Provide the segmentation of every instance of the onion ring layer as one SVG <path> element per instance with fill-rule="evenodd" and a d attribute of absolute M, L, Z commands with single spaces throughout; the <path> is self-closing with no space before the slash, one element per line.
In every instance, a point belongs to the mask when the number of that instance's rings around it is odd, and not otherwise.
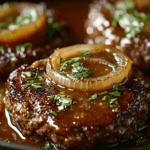
<path fill-rule="evenodd" d="M 127 78 L 129 74 L 131 69 L 132 63 L 132 61 L 124 54 L 122 52 L 111 46 L 107 46 L 98 44 L 91 45 L 81 44 L 82 45 L 77 45 L 64 48 L 56 50 L 55 51 L 49 58 L 46 69 L 47 71 L 47 75 L 55 82 L 63 86 L 74 89 L 85 90 L 103 90 L 109 88 L 115 83 L 120 83 L 126 76 Z M 82 80 L 72 78 L 62 75 L 57 72 L 57 69 L 60 65 L 60 58 L 64 59 L 62 60 L 66 60 L 69 58 L 77 55 L 79 51 L 84 51 L 86 50 L 89 52 L 94 50 L 97 52 L 102 52 L 106 51 L 112 54 L 112 56 L 116 59 L 117 67 L 117 72 L 113 72 L 113 71 L 104 76 L 93 78 L 86 78 Z"/>
<path fill-rule="evenodd" d="M 40 15 L 39 16 L 36 20 L 25 25 L 19 26 L 19 28 L 11 30 L 6 29 L 1 32 L 0 33 L 0 43 L 1 45 L 6 44 L 16 44 L 20 43 L 29 42 L 40 44 L 45 42 L 46 38 L 47 31 L 48 27 L 47 20 L 46 16 L 44 12 L 44 8 L 42 6 L 33 4 L 31 3 L 18 3 L 20 4 L 15 4 L 11 6 L 7 9 L 4 8 L 0 10 L 1 13 L 2 11 L 2 14 L 0 18 L 0 21 L 5 21 L 4 18 L 7 18 L 13 15 L 14 14 L 19 14 L 23 9 L 28 8 L 34 8 L 39 11 Z"/>

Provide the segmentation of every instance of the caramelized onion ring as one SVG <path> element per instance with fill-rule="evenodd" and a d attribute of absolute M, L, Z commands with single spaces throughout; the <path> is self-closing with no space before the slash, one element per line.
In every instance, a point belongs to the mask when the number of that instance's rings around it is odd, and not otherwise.
<path fill-rule="evenodd" d="M 20 4 L 13 5 L 6 9 L 2 8 L 0 12 L 4 12 L 2 14 L 2 18 L 1 16 L 0 21 L 4 21 L 3 20 L 11 15 L 18 13 L 20 13 L 23 9 L 27 7 L 32 8 L 32 7 L 37 9 L 40 13 L 40 15 L 37 19 L 36 21 L 28 23 L 28 24 L 20 26 L 19 28 L 12 30 L 4 30 L 1 32 L 0 33 L 0 45 L 7 44 L 16 44 L 20 43 L 29 42 L 40 44 L 44 43 L 46 39 L 46 36 L 48 27 L 47 20 L 46 16 L 44 12 L 44 8 L 42 8 L 42 6 L 37 5 L 30 3 L 18 3 Z"/>
<path fill-rule="evenodd" d="M 132 61 L 125 55 L 122 52 L 111 46 L 107 46 L 98 44 L 89 45 L 83 44 L 79 45 L 77 45 L 64 48 L 56 50 L 55 51 L 49 58 L 46 68 L 47 74 L 53 81 L 63 86 L 74 89 L 85 90 L 103 90 L 109 88 L 115 83 L 119 83 L 124 79 L 122 78 L 128 77 L 129 74 L 131 69 L 132 63 Z M 60 57 L 64 60 L 66 60 L 71 57 L 77 56 L 78 55 L 78 51 L 85 51 L 85 50 L 89 51 L 89 52 L 94 50 L 98 52 L 102 51 L 106 51 L 112 54 L 117 60 L 118 65 L 117 72 L 111 72 L 109 73 L 105 76 L 94 78 L 87 78 L 83 80 L 69 78 L 65 76 L 58 73 L 56 69 L 60 66 Z"/>

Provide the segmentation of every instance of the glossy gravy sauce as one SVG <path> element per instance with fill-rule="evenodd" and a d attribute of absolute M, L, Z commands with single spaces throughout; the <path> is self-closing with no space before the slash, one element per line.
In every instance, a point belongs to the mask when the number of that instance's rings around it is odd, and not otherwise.
<path fill-rule="evenodd" d="M 72 0 L 74 1 L 55 1 L 47 2 L 49 7 L 49 8 L 53 8 L 56 9 L 56 13 L 58 13 L 61 20 L 66 20 L 69 25 L 71 25 L 72 30 L 76 33 L 76 38 L 78 39 L 78 43 L 83 43 L 84 31 L 83 27 L 85 19 L 87 18 L 88 6 L 91 1 L 92 0 L 80 1 Z M 7 140 L 13 143 L 18 143 L 18 144 L 34 146 L 39 147 L 43 147 L 44 145 L 44 139 L 43 139 L 36 137 L 26 137 L 26 138 L 12 125 L 9 117 L 7 113 L 4 108 L 4 105 L 0 103 L 0 140 Z M 117 148 L 138 148 L 135 144 L 127 143 L 129 144 L 121 144 L 116 147 Z M 0 84 L 0 92 L 3 95 L 5 87 L 5 81 L 1 81 Z M 143 145 L 139 146 L 139 148 L 145 148 L 149 148 L 150 143 L 150 139 Z M 78 98 L 79 91 L 78 93 L 74 92 L 74 93 Z M 69 95 L 70 91 L 69 90 L 67 94 Z M 86 67 L 86 62 L 85 65 Z M 6 117 L 7 115 L 7 119 Z"/>

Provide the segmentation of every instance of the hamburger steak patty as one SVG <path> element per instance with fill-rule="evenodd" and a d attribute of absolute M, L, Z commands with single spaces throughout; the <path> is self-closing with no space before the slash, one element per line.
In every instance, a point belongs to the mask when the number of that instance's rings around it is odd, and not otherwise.
<path fill-rule="evenodd" d="M 43 42 L 45 43 L 30 43 L 26 46 L 22 46 L 21 48 L 20 44 L 28 44 L 26 43 L 21 43 L 10 45 L 8 44 L 4 45 L 0 45 L 0 77 L 2 77 L 6 78 L 11 72 L 19 67 L 24 64 L 26 64 L 30 65 L 36 60 L 46 58 L 51 54 L 53 53 L 53 50 L 59 47 L 63 47 L 74 44 L 75 42 L 74 36 L 73 35 L 68 24 L 65 22 L 64 21 L 58 22 L 56 21 L 59 21 L 58 16 L 59 18 L 59 14 L 57 11 L 57 15 L 54 9 L 47 9 L 45 4 L 41 4 L 44 8 L 47 19 L 47 20 L 50 19 L 52 23 L 48 23 L 48 28 L 46 37 L 37 37 L 40 39 L 42 38 L 47 39 Z"/>
<path fill-rule="evenodd" d="M 112 4 L 114 7 L 118 1 L 119 0 L 114 1 L 104 0 L 105 1 L 98 0 L 94 0 L 90 6 L 88 17 L 88 18 L 85 24 L 86 36 L 85 42 L 89 44 L 95 44 L 93 43 L 100 44 L 107 44 L 115 46 L 119 46 L 133 61 L 134 64 L 140 69 L 144 71 L 150 70 L 150 54 L 149 33 L 143 32 L 140 33 L 135 35 L 130 39 L 130 43 L 126 42 L 126 40 L 121 40 L 126 37 L 126 35 L 124 29 L 118 24 L 115 26 L 112 25 L 113 16 L 112 12 L 114 11 L 108 9 L 109 4 Z M 150 14 L 149 9 L 148 7 L 143 10 L 141 10 L 145 13 L 148 15 Z M 141 11 L 137 9 L 140 13 Z"/>
<path fill-rule="evenodd" d="M 55 84 L 50 80 L 46 74 L 46 65 L 47 59 L 43 60 L 37 61 L 30 66 L 23 66 L 11 73 L 6 83 L 6 89 L 5 104 L 8 111 L 11 117 L 12 123 L 26 136 L 38 134 L 41 136 L 47 136 L 48 139 L 61 144 L 68 148 L 72 147 L 81 148 L 88 148 L 95 147 L 98 143 L 98 146 L 103 146 L 115 143 L 122 140 L 126 139 L 130 139 L 133 134 L 139 126 L 143 126 L 148 116 L 148 101 L 145 95 L 145 91 L 143 87 L 143 82 L 141 74 L 137 69 L 133 67 L 130 77 L 120 84 L 118 90 L 121 94 L 121 96 L 118 100 L 119 106 L 119 110 L 116 112 L 112 111 L 112 110 L 106 101 L 102 101 L 101 98 L 96 100 L 88 101 L 86 100 L 94 94 L 94 93 L 90 91 L 88 92 L 84 91 L 70 90 Z M 57 112 L 58 100 L 52 99 L 48 96 L 62 94 L 63 94 L 67 97 L 72 98 L 72 102 L 71 106 L 67 106 L 63 111 Z M 55 111 L 57 115 L 53 113 L 50 112 Z M 25 71 L 28 75 L 24 76 Z M 38 73 L 39 77 L 36 77 Z M 110 88 L 109 91 L 113 91 Z"/>
<path fill-rule="evenodd" d="M 8 45 L 4 46 L 4 49 L 1 49 L 0 52 L 0 73 L 2 78 L 6 78 L 11 72 L 19 67 L 24 64 L 28 64 L 29 65 L 35 61 L 36 60 L 48 57 L 49 55 L 53 53 L 53 50 L 59 47 L 62 47 L 70 45 L 74 43 L 74 39 L 69 37 L 73 37 L 72 36 L 68 27 L 64 25 L 54 36 L 52 39 L 48 39 L 50 40 L 44 44 L 46 45 L 40 46 L 34 44 L 33 43 L 31 47 L 28 47 L 22 50 L 17 49 L 16 46 L 17 45 Z"/>

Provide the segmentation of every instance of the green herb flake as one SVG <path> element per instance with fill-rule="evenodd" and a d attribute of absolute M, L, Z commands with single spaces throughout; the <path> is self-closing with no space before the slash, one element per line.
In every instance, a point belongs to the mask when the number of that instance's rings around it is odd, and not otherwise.
<path fill-rule="evenodd" d="M 112 91 L 114 92 L 110 92 L 109 94 L 117 97 L 120 97 L 122 95 L 117 91 Z"/>
<path fill-rule="evenodd" d="M 97 99 L 97 93 L 96 93 L 92 95 L 88 100 L 88 101 Z"/>
<path fill-rule="evenodd" d="M 144 25 L 146 22 L 150 20 L 150 16 L 145 14 L 145 13 L 137 11 L 135 8 L 135 5 L 133 1 L 131 0 L 127 0 L 124 2 L 122 2 L 118 4 L 116 8 L 117 8 L 114 13 L 112 21 L 112 25 L 115 26 L 118 24 L 124 29 L 126 36 L 127 39 L 129 39 L 135 35 L 141 33 Z M 128 10 L 132 10 L 133 13 L 128 13 Z"/>
<path fill-rule="evenodd" d="M 52 111 L 49 113 L 56 116 L 58 114 L 54 111 Z"/>
<path fill-rule="evenodd" d="M 42 74 L 36 73 L 35 77 L 36 77 L 38 81 L 44 81 L 44 78 L 40 75 Z"/>
<path fill-rule="evenodd" d="M 35 87 L 33 88 L 41 88 L 41 83 L 34 83 L 31 85 Z"/>
<path fill-rule="evenodd" d="M 4 46 L 0 46 L 0 51 L 3 50 L 4 50 Z"/>
<path fill-rule="evenodd" d="M 114 112 L 118 112 L 118 108 L 116 108 L 115 107 Z"/>
<path fill-rule="evenodd" d="M 83 79 L 87 77 L 91 74 L 89 70 L 89 69 L 86 68 L 82 66 L 80 66 L 76 68 L 73 68 L 71 73 L 68 73 L 75 78 L 83 80 Z"/>
<path fill-rule="evenodd" d="M 28 82 L 31 84 L 35 83 L 35 80 L 29 80 Z"/>
<path fill-rule="evenodd" d="M 37 20 L 37 19 L 40 15 L 39 11 L 37 9 L 33 8 L 31 9 L 29 9 L 27 13 L 23 13 L 25 12 L 23 11 L 22 10 L 19 16 L 18 15 L 14 23 L 9 24 L 8 26 L 8 30 L 13 30 L 19 28 L 19 27 L 30 23 L 31 22 L 33 22 Z"/>
<path fill-rule="evenodd" d="M 46 107 L 46 105 L 42 105 L 39 107 L 44 108 Z"/>
<path fill-rule="evenodd" d="M 87 51 L 80 51 L 78 52 L 84 55 L 84 57 L 90 57 L 92 55 Z"/>
<path fill-rule="evenodd" d="M 105 101 L 109 98 L 111 97 L 108 95 L 104 95 L 106 96 L 103 96 L 102 100 Z"/>
<path fill-rule="evenodd" d="M 51 148 L 51 144 L 49 142 L 45 142 L 44 149 L 46 149 Z"/>
<path fill-rule="evenodd" d="M 57 72 L 61 74 L 67 74 L 75 78 L 80 79 L 82 80 L 90 75 L 90 73 L 89 69 L 85 68 L 81 62 L 79 61 L 84 58 L 80 57 L 74 57 L 76 58 L 72 58 L 68 60 L 64 61 L 63 62 L 61 58 L 60 61 L 61 67 L 57 68 Z M 67 72 L 61 70 L 65 70 L 66 68 L 66 66 L 72 66 L 72 71 L 67 73 Z"/>
<path fill-rule="evenodd" d="M 67 97 L 65 97 L 65 95 L 60 94 L 58 95 L 54 95 L 48 96 L 48 98 L 56 100 L 59 100 L 55 103 L 58 105 L 59 105 L 58 108 L 58 112 L 62 111 L 60 110 L 65 110 L 67 106 L 71 106 L 72 102 L 72 99 Z"/>
<path fill-rule="evenodd" d="M 127 0 L 124 2 L 122 2 L 117 5 L 117 9 L 125 10 L 129 10 L 134 8 L 135 6 L 134 2 L 131 0 Z"/>
<path fill-rule="evenodd" d="M 113 90 L 116 91 L 118 90 L 119 86 L 119 84 L 115 83 L 113 85 Z"/>
<path fill-rule="evenodd" d="M 9 143 L 11 142 L 7 139 L 3 140 L 8 143 Z"/>
<path fill-rule="evenodd" d="M 114 6 L 112 4 L 108 4 L 107 7 L 108 9 L 112 11 L 113 9 L 114 11 Z"/>
<path fill-rule="evenodd" d="M 29 87 L 30 85 L 31 87 L 31 83 L 32 84 L 36 81 L 34 80 L 29 80 L 28 83 L 22 85 L 23 88 L 25 89 Z"/>
<path fill-rule="evenodd" d="M 116 102 L 117 100 L 117 98 L 112 98 L 110 99 L 109 100 L 110 105 L 111 104 Z"/>
<path fill-rule="evenodd" d="M 25 90 L 27 88 L 32 84 L 28 83 L 25 83 L 27 84 L 23 84 L 22 86 Z"/>
<path fill-rule="evenodd" d="M 113 72 L 117 72 L 117 66 L 114 64 L 109 64 L 110 67 L 113 67 Z"/>
<path fill-rule="evenodd" d="M 21 76 L 25 78 L 30 77 L 32 76 L 33 72 L 31 71 L 25 71 L 27 72 L 22 72 Z"/>
<path fill-rule="evenodd" d="M 116 107 L 116 105 L 110 105 L 110 107 Z"/>
<path fill-rule="evenodd" d="M 139 139 L 141 140 L 137 140 L 136 143 L 137 146 L 144 144 L 147 140 L 145 139 Z"/>
<path fill-rule="evenodd" d="M 60 58 L 60 64 L 63 63 L 61 56 Z"/>
<path fill-rule="evenodd" d="M 48 37 L 51 38 L 55 35 L 55 33 L 61 29 L 62 25 L 60 22 L 56 22 L 53 18 L 48 18 L 47 23 L 48 21 Z"/>
<path fill-rule="evenodd" d="M 50 95 L 52 96 L 47 96 L 48 98 L 53 99 L 55 98 L 55 95 Z"/>
<path fill-rule="evenodd" d="M 24 50 L 28 47 L 31 47 L 32 45 L 32 43 L 28 43 L 30 42 L 23 44 L 21 44 L 17 45 L 16 48 L 17 49 L 20 51 Z"/>
<path fill-rule="evenodd" d="M 103 95 L 109 93 L 107 91 L 103 91 L 105 92 L 98 93 L 98 95 Z"/>
<path fill-rule="evenodd" d="M 13 1 L 15 2 L 6 2 L 1 6 L 5 9 L 7 9 L 11 6 L 15 4 L 17 4 L 17 2 Z"/>
<path fill-rule="evenodd" d="M 120 82 L 123 83 L 128 79 L 126 77 Z"/>
<path fill-rule="evenodd" d="M 126 9 L 130 9 L 129 10 L 134 8 L 135 6 L 134 2 L 132 1 L 134 0 L 127 0 L 125 1 Z"/>
<path fill-rule="evenodd" d="M 49 91 L 49 88 L 46 88 L 46 91 Z"/>

